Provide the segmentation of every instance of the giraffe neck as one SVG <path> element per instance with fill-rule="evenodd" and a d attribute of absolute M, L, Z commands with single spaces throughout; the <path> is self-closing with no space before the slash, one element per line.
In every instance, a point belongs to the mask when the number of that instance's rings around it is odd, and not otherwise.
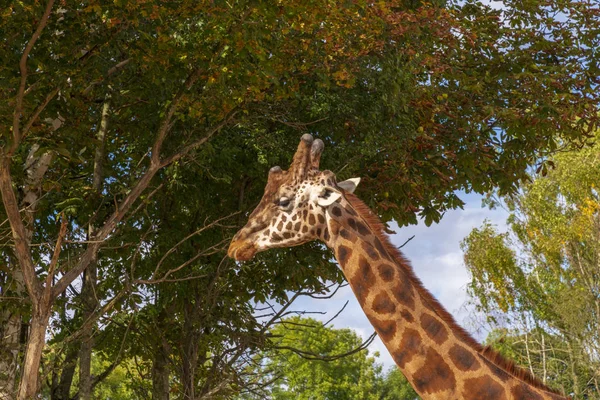
<path fill-rule="evenodd" d="M 424 399 L 530 399 L 539 400 L 564 398 L 548 391 L 541 385 L 515 371 L 496 364 L 493 354 L 489 354 L 455 323 L 451 316 L 431 295 L 414 275 L 409 264 L 398 251 L 390 247 L 378 221 L 363 203 L 353 195 L 345 194 L 345 198 L 328 208 L 326 217 L 327 229 L 322 238 L 333 251 L 345 275 L 363 310 L 400 369 L 420 396 Z"/>

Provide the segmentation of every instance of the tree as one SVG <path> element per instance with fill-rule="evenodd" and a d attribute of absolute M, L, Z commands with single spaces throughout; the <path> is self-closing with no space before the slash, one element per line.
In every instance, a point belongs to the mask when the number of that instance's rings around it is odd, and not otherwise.
<path fill-rule="evenodd" d="M 342 281 L 323 249 L 315 245 L 261 257 L 250 269 L 223 261 L 223 247 L 241 217 L 260 196 L 267 166 L 286 162 L 300 132 L 315 131 L 337 150 L 327 162 L 332 169 L 365 177 L 365 196 L 384 218 L 407 223 L 422 215 L 428 223 L 437 220 L 446 209 L 461 206 L 456 189 L 484 191 L 498 185 L 505 191 L 513 190 L 531 163 L 562 145 L 584 142 L 597 117 L 597 17 L 597 7 L 591 3 L 508 2 L 501 12 L 471 1 L 458 5 L 412 1 L 364 3 L 301 1 L 280 3 L 176 1 L 58 3 L 50 0 L 31 4 L 12 3 L 0 11 L 0 95 L 0 176 L 2 253 L 0 326 L 4 329 L 0 351 L 0 395 L 10 397 L 17 382 L 19 399 L 32 398 L 42 385 L 51 385 L 54 398 L 66 398 L 77 371 L 80 397 L 90 397 L 96 380 L 90 371 L 94 354 L 106 353 L 114 357 L 106 372 L 124 359 L 139 361 L 140 392 L 150 379 L 164 398 L 166 381 L 183 393 L 229 391 L 242 365 L 237 352 L 255 351 L 265 343 L 264 331 L 253 315 L 251 303 L 269 298 L 285 303 L 287 291 L 326 290 L 326 280 Z M 185 341 L 193 352 L 180 351 Z M 239 311 L 221 314 L 221 307 Z"/>
<path fill-rule="evenodd" d="M 392 367 L 386 374 L 383 379 L 382 386 L 382 391 L 381 400 L 418 400 L 419 397 L 414 390 L 406 378 L 402 374 L 399 369 Z"/>
<path fill-rule="evenodd" d="M 556 154 L 548 163 L 552 168 L 524 187 L 517 196 L 503 198 L 511 213 L 508 220 L 511 233 L 500 233 L 489 223 L 473 231 L 462 243 L 466 263 L 472 275 L 469 291 L 483 311 L 490 314 L 497 310 L 509 313 L 508 325 L 517 330 L 507 332 L 506 342 L 527 368 L 549 385 L 565 389 L 577 398 L 600 398 L 598 351 L 600 347 L 599 325 L 600 297 L 599 251 L 600 225 L 600 204 L 596 187 L 600 177 L 600 164 L 597 145 L 579 150 Z M 499 338 L 497 331 L 489 340 L 496 344 Z"/>
<path fill-rule="evenodd" d="M 354 332 L 348 329 L 336 329 L 326 327 L 321 323 L 311 318 L 292 317 L 284 320 L 271 330 L 272 345 L 268 351 L 260 355 L 255 361 L 258 366 L 256 373 L 261 380 L 265 381 L 268 389 L 265 394 L 250 394 L 244 398 L 258 398 L 262 395 L 274 399 L 379 399 L 381 367 L 377 366 L 373 357 L 369 357 L 362 339 Z"/>
<path fill-rule="evenodd" d="M 598 399 L 600 395 L 595 385 L 594 378 L 596 373 L 597 364 L 590 363 L 583 359 L 577 359 L 577 353 L 569 352 L 563 336 L 546 332 L 538 327 L 526 332 L 513 329 L 500 328 L 491 331 L 485 342 L 505 356 L 530 370 L 548 384 L 563 391 L 575 395 L 574 385 L 580 385 L 578 398 Z"/>

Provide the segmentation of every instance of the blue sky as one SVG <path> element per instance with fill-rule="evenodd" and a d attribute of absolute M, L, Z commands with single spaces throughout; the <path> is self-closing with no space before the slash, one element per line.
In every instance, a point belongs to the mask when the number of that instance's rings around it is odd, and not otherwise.
<path fill-rule="evenodd" d="M 396 224 L 390 227 L 397 233 L 391 236 L 392 242 L 399 247 L 411 236 L 416 236 L 402 250 L 411 262 L 416 273 L 433 295 L 455 316 L 456 320 L 479 340 L 485 339 L 485 332 L 479 331 L 473 322 L 478 318 L 473 318 L 475 311 L 466 304 L 467 298 L 466 287 L 469 277 L 463 262 L 460 243 L 470 232 L 473 228 L 481 226 L 482 222 L 487 219 L 504 231 L 508 214 L 502 209 L 491 210 L 481 207 L 481 196 L 473 194 L 463 194 L 459 196 L 466 203 L 464 208 L 447 212 L 440 223 L 427 227 L 423 222 L 417 225 L 399 228 Z M 365 339 L 373 333 L 373 329 L 364 314 L 350 288 L 347 286 L 339 290 L 333 298 L 318 300 L 307 298 L 301 298 L 294 305 L 295 309 L 326 312 L 322 315 L 316 314 L 310 317 L 326 321 L 333 317 L 343 306 L 349 300 L 345 310 L 330 324 L 337 328 L 352 328 Z M 386 369 L 394 365 L 393 361 L 378 337 L 369 348 L 370 353 L 377 351 L 380 353 L 378 360 Z"/>

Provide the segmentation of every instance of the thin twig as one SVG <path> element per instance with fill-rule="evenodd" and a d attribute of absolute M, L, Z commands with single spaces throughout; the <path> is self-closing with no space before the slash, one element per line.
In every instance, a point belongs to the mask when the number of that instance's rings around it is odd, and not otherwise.
<path fill-rule="evenodd" d="M 327 326 L 330 323 L 341 314 L 346 307 L 349 304 L 349 300 L 347 300 L 343 306 L 333 317 L 323 324 L 323 326 Z"/>
<path fill-rule="evenodd" d="M 372 343 L 378 333 L 374 332 L 361 345 L 354 349 L 345 353 L 340 354 L 331 356 L 323 356 L 309 351 L 297 349 L 293 347 L 289 346 L 274 346 L 275 349 L 282 350 L 287 350 L 292 352 L 296 354 L 305 359 L 310 360 L 333 361 L 341 358 L 346 357 L 361 351 L 365 349 Z"/>
<path fill-rule="evenodd" d="M 415 238 L 415 235 L 412 236 L 406 240 L 403 244 L 397 247 L 399 249 L 401 249 L 412 240 Z"/>
<path fill-rule="evenodd" d="M 168 256 L 174 252 L 175 252 L 177 248 L 191 238 L 212 227 L 216 225 L 220 222 L 224 220 L 228 219 L 240 213 L 240 211 L 238 211 L 218 219 L 203 227 L 188 235 L 181 240 L 167 251 L 159 261 L 152 276 L 156 276 L 160 267 Z"/>
<path fill-rule="evenodd" d="M 49 288 L 52 283 L 53 278 L 60 254 L 62 250 L 62 243 L 66 235 L 67 229 L 67 220 L 63 214 L 61 217 L 62 220 L 61 225 L 51 261 L 49 265 L 48 272 L 46 279 L 46 288 Z"/>

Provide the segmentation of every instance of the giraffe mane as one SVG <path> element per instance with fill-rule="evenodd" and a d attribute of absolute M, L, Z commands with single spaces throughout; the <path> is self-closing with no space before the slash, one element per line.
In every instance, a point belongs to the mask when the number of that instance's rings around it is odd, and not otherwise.
<path fill-rule="evenodd" d="M 404 271 L 415 288 L 436 313 L 453 331 L 464 343 L 480 354 L 487 360 L 512 376 L 527 383 L 534 387 L 553 394 L 560 394 L 559 392 L 552 389 L 545 385 L 528 371 L 518 366 L 512 361 L 508 360 L 489 346 L 483 346 L 477 341 L 461 326 L 456 322 L 454 318 L 429 291 L 422 283 L 416 275 L 410 263 L 396 246 L 391 243 L 389 237 L 386 233 L 384 224 L 380 221 L 379 217 L 370 210 L 358 197 L 351 193 L 344 191 L 344 196 L 353 208 L 369 226 L 373 232 L 380 240 L 389 254 Z"/>

